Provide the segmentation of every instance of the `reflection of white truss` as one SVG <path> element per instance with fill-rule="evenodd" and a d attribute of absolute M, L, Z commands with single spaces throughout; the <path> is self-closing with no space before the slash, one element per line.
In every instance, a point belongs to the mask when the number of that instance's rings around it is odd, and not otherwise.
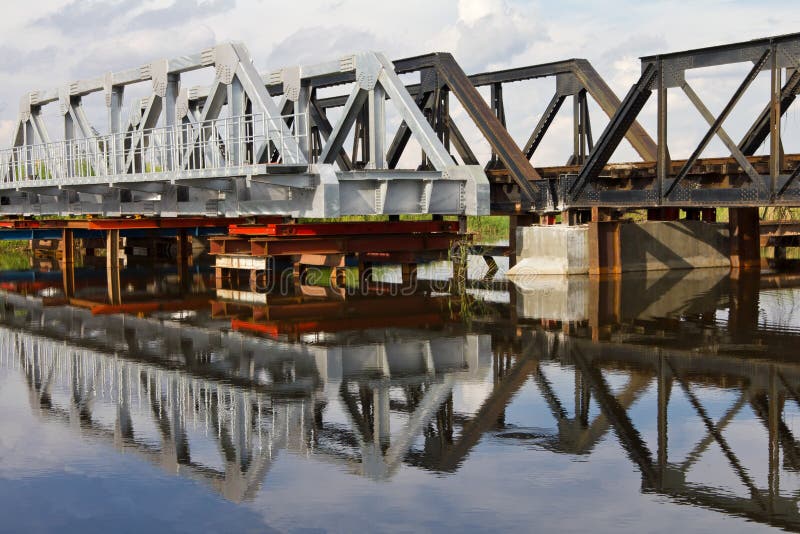
<path fill-rule="evenodd" d="M 793 530 L 800 524 L 795 493 L 778 482 L 780 473 L 800 471 L 800 445 L 785 417 L 789 401 L 799 403 L 800 367 L 797 362 L 711 354 L 698 358 L 695 352 L 632 344 L 600 343 L 560 333 L 529 329 L 507 339 L 482 335 L 434 331 L 370 330 L 338 338 L 335 345 L 289 343 L 185 324 L 123 315 L 95 316 L 90 311 L 68 307 L 44 307 L 36 300 L 7 294 L 0 299 L 0 366 L 20 370 L 27 383 L 33 409 L 45 419 L 71 423 L 76 431 L 134 453 L 174 473 L 203 482 L 233 500 L 253 498 L 277 453 L 284 450 L 343 466 L 346 470 L 376 479 L 391 477 L 402 463 L 448 473 L 458 469 L 475 445 L 487 437 L 573 455 L 589 455 L 611 434 L 642 476 L 642 489 L 686 503 Z M 727 428 L 749 404 L 748 429 L 754 417 L 764 425 L 769 473 L 765 488 L 759 477 L 762 465 L 749 470 L 729 440 Z M 500 422 L 511 399 L 531 380 L 552 418 L 550 427 L 517 427 Z M 703 431 L 688 454 L 670 450 L 669 405 L 679 387 L 690 406 L 677 412 L 679 423 L 693 412 L 703 424 Z M 727 481 L 721 489 L 692 468 L 711 454 L 722 454 L 742 486 L 738 492 Z M 711 414 L 700 388 L 720 383 L 733 394 L 725 413 Z M 457 399 L 471 382 L 481 394 L 478 410 L 464 410 Z M 692 438 L 691 426 L 678 425 L 682 440 Z"/>
<path fill-rule="evenodd" d="M 448 152 L 384 55 L 366 52 L 319 65 L 283 69 L 268 78 L 283 87 L 282 102 L 276 104 L 243 44 L 225 43 L 191 56 L 155 62 L 137 69 L 108 74 L 102 78 L 78 81 L 58 90 L 31 92 L 23 100 L 12 148 L 0 152 L 0 214 L 62 214 L 227 215 L 277 214 L 318 217 L 389 213 L 485 214 L 489 208 L 488 180 L 478 165 L 459 165 Z M 389 169 L 386 160 L 386 101 L 391 102 L 430 162 L 431 170 Z M 312 102 L 312 80 L 341 75 L 356 79 L 341 116 L 333 124 Z M 108 110 L 108 135 L 101 135 L 89 124 L 81 102 L 83 96 L 104 91 Z M 362 136 L 369 158 L 358 170 L 345 163 L 342 147 L 350 135 Z M 52 141 L 42 118 L 42 107 L 57 102 L 63 115 L 64 139 Z M 124 86 L 151 80 L 152 95 L 133 103 L 125 123 L 122 118 Z M 209 88 L 180 88 L 181 73 L 210 67 L 215 68 L 215 80 Z M 367 118 L 358 133 L 350 133 L 360 117 Z M 310 134 L 313 127 L 320 140 Z"/>
<path fill-rule="evenodd" d="M 417 332 L 380 342 L 377 338 L 343 348 L 285 343 L 215 330 L 122 315 L 96 316 L 89 311 L 67 307 L 42 307 L 39 302 L 7 294 L 2 301 L 8 305 L 0 315 L 0 367 L 23 370 L 30 389 L 30 400 L 37 413 L 72 424 L 90 437 L 113 442 L 118 449 L 133 452 L 173 473 L 204 482 L 227 498 L 238 501 L 254 497 L 275 456 L 282 450 L 303 454 L 314 453 L 314 458 L 343 465 L 349 470 L 375 479 L 389 477 L 399 466 L 417 438 L 451 392 L 456 374 L 476 377 L 488 371 L 488 337 L 476 335 L 430 335 L 421 341 Z M 375 401 L 374 421 L 364 430 L 362 422 L 351 421 L 352 429 L 315 429 L 315 410 L 347 396 L 338 385 L 365 379 L 378 382 L 368 386 Z M 413 384 L 426 390 L 422 400 L 400 429 L 390 429 L 389 385 Z M 343 450 L 340 443 L 342 436 L 355 436 L 357 451 Z M 211 458 L 196 451 L 218 450 L 220 454 Z M 336 449 L 325 446 L 333 441 L 340 444 Z M 365 440 L 364 432 L 375 438 Z"/>

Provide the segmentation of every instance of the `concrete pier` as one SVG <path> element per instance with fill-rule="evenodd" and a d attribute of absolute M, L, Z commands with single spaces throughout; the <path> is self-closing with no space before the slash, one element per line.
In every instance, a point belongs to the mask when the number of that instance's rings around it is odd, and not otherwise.
<path fill-rule="evenodd" d="M 590 274 L 595 275 L 631 272 L 682 269 L 731 267 L 733 257 L 737 260 L 735 266 L 749 267 L 757 263 L 758 251 L 752 252 L 751 242 L 758 243 L 758 222 L 756 218 L 754 232 L 751 225 L 737 225 L 732 241 L 728 224 L 694 220 L 634 222 L 628 221 L 596 221 L 577 226 L 562 225 L 518 227 L 516 237 L 517 264 L 509 270 L 509 276 Z M 740 235 L 746 237 L 746 241 L 739 240 Z M 739 257 L 746 257 L 748 261 L 740 261 Z"/>
<path fill-rule="evenodd" d="M 589 273 L 589 235 L 587 226 L 545 225 L 516 227 L 516 264 L 509 270 L 508 275 L 562 275 L 585 274 Z"/>

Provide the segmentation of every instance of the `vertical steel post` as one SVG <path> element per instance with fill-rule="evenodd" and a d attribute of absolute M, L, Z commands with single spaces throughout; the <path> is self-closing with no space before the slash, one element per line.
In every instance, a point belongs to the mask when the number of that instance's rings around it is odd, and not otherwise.
<path fill-rule="evenodd" d="M 309 110 L 310 106 L 312 88 L 308 85 L 302 84 L 299 91 L 298 99 L 294 104 L 294 111 L 295 115 L 294 119 L 295 129 L 295 133 L 300 151 L 307 161 L 311 162 L 311 142 Z"/>
<path fill-rule="evenodd" d="M 369 143 L 369 156 L 370 168 L 379 169 L 387 169 L 386 160 L 385 103 L 386 98 L 385 91 L 381 85 L 376 84 L 374 88 L 369 91 L 368 101 L 369 125 L 370 142 Z"/>
<path fill-rule="evenodd" d="M 228 86 L 228 103 L 231 122 L 228 129 L 228 138 L 229 145 L 227 148 L 227 164 L 237 166 L 242 164 L 242 145 L 244 134 L 244 120 L 243 118 L 245 105 L 244 101 L 245 95 L 241 81 L 237 77 L 233 77 L 232 81 Z"/>
<path fill-rule="evenodd" d="M 24 141 L 26 149 L 25 152 L 25 171 L 27 179 L 33 178 L 35 170 L 33 167 L 33 162 L 34 158 L 33 156 L 34 132 L 32 120 L 29 118 L 24 124 Z"/>
<path fill-rule="evenodd" d="M 450 141 L 451 119 L 449 111 L 449 89 L 445 86 L 439 88 L 438 93 L 439 93 L 438 104 L 438 109 L 440 117 L 439 125 L 440 125 L 439 137 L 446 150 L 450 152 Z"/>
<path fill-rule="evenodd" d="M 491 86 L 490 98 L 491 104 L 491 108 L 494 114 L 505 128 L 506 124 L 504 109 L 502 83 L 493 83 Z M 496 168 L 502 165 L 497 154 L 493 149 L 490 161 L 489 168 Z"/>
<path fill-rule="evenodd" d="M 588 118 L 588 108 L 585 88 L 573 95 L 573 154 L 569 164 L 577 165 L 581 165 L 585 162 L 587 155 L 587 132 L 586 125 Z"/>
<path fill-rule="evenodd" d="M 165 139 L 166 151 L 166 161 L 162 163 L 167 167 L 163 171 L 172 171 L 176 170 L 177 160 L 177 138 L 176 134 L 177 114 L 177 101 L 180 90 L 180 75 L 169 73 L 167 79 L 166 92 L 164 102 L 164 106 L 166 133 Z"/>
<path fill-rule="evenodd" d="M 663 61 L 659 58 L 657 62 L 658 67 L 657 78 L 657 152 L 656 173 L 658 192 L 658 204 L 662 203 L 664 192 L 664 182 L 668 178 L 670 170 L 670 156 L 668 146 L 668 98 L 667 89 L 664 78 Z"/>
<path fill-rule="evenodd" d="M 775 198 L 778 189 L 777 182 L 783 163 L 782 147 L 780 134 L 781 112 L 781 92 L 782 88 L 781 73 L 781 69 L 778 62 L 777 45 L 773 44 L 771 50 L 771 84 L 770 107 L 770 158 L 769 162 L 770 170 L 770 188 L 771 198 Z"/>
<path fill-rule="evenodd" d="M 75 126 L 74 121 L 69 109 L 66 109 L 64 117 L 64 130 L 65 150 L 66 162 L 65 177 L 69 178 L 75 176 L 76 172 L 76 156 L 72 142 L 75 138 Z"/>

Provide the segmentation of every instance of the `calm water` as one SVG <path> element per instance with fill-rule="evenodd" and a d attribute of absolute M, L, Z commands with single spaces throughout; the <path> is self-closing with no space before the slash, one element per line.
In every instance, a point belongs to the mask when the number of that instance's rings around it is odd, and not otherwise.
<path fill-rule="evenodd" d="M 195 275 L 191 292 L 176 290 L 173 272 L 124 271 L 121 304 L 108 302 L 105 274 L 80 271 L 73 301 L 64 298 L 59 272 L 3 274 L 0 314 L 0 530 L 12 532 L 62 531 L 313 532 L 462 530 L 691 532 L 754 531 L 774 527 L 800 531 L 800 313 L 800 281 L 767 275 L 734 279 L 715 271 L 632 277 L 606 282 L 541 278 L 514 284 L 469 284 L 466 297 L 428 291 L 402 296 L 348 296 L 308 287 L 289 297 L 215 292 L 208 276 Z"/>

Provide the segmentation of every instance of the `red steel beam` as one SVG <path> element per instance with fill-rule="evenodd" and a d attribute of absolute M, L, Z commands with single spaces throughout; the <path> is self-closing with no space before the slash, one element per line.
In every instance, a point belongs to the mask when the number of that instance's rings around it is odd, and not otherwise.
<path fill-rule="evenodd" d="M 251 246 L 250 241 L 246 239 L 228 238 L 218 238 L 210 240 L 209 254 L 213 255 L 218 254 L 249 254 L 251 250 Z"/>
<path fill-rule="evenodd" d="M 319 223 L 283 224 L 255 225 L 245 225 L 233 224 L 229 226 L 229 234 L 234 235 L 265 236 L 288 237 L 292 236 L 301 237 L 376 234 L 403 234 L 449 232 L 457 232 L 459 228 L 459 221 L 369 221 L 365 222 L 341 222 Z"/>
<path fill-rule="evenodd" d="M 168 229 L 202 227 L 219 227 L 236 226 L 246 223 L 247 219 L 239 218 L 213 217 L 178 217 L 176 218 L 144 218 L 88 219 L 51 219 L 33 220 L 17 219 L 0 220 L 0 228 L 27 229 L 57 229 L 66 228 L 96 230 L 136 229 Z M 284 217 L 260 217 L 256 219 L 258 225 L 273 225 L 284 222 Z"/>
<path fill-rule="evenodd" d="M 351 318 L 358 316 L 364 317 L 391 316 L 416 314 L 422 312 L 430 312 L 432 305 L 436 307 L 436 302 L 428 297 L 419 295 L 403 295 L 392 298 L 391 306 L 387 306 L 386 298 L 381 297 L 365 298 L 355 298 L 342 301 L 310 301 L 298 303 L 263 306 L 253 306 L 253 319 L 258 320 L 267 320 L 271 321 L 316 318 L 340 318 L 345 315 Z M 441 298 L 438 303 L 443 308 L 443 303 Z"/>
<path fill-rule="evenodd" d="M 145 219 L 95 219 L 84 221 L 78 221 L 86 224 L 85 229 L 96 230 L 135 229 L 168 229 L 202 227 L 222 227 L 229 226 L 232 221 L 240 221 L 240 219 L 222 218 L 188 217 L 181 217 L 177 218 Z"/>
<path fill-rule="evenodd" d="M 155 301 L 125 303 L 118 305 L 112 305 L 88 300 L 72 298 L 68 300 L 69 305 L 89 309 L 93 315 L 122 314 L 152 313 L 159 311 L 174 311 L 193 310 L 206 308 L 211 302 L 208 297 L 201 297 L 187 299 L 161 302 Z"/>
<path fill-rule="evenodd" d="M 231 320 L 231 328 L 235 331 L 250 331 L 268 335 L 272 337 L 276 337 L 281 334 L 288 335 L 297 335 L 316 332 L 331 332 L 353 330 L 362 330 L 370 328 L 404 327 L 409 328 L 444 324 L 444 319 L 441 314 L 433 313 L 401 317 L 396 316 L 367 318 L 367 317 L 354 318 L 313 320 L 296 322 L 272 321 L 264 323 L 256 323 L 235 319 Z"/>

